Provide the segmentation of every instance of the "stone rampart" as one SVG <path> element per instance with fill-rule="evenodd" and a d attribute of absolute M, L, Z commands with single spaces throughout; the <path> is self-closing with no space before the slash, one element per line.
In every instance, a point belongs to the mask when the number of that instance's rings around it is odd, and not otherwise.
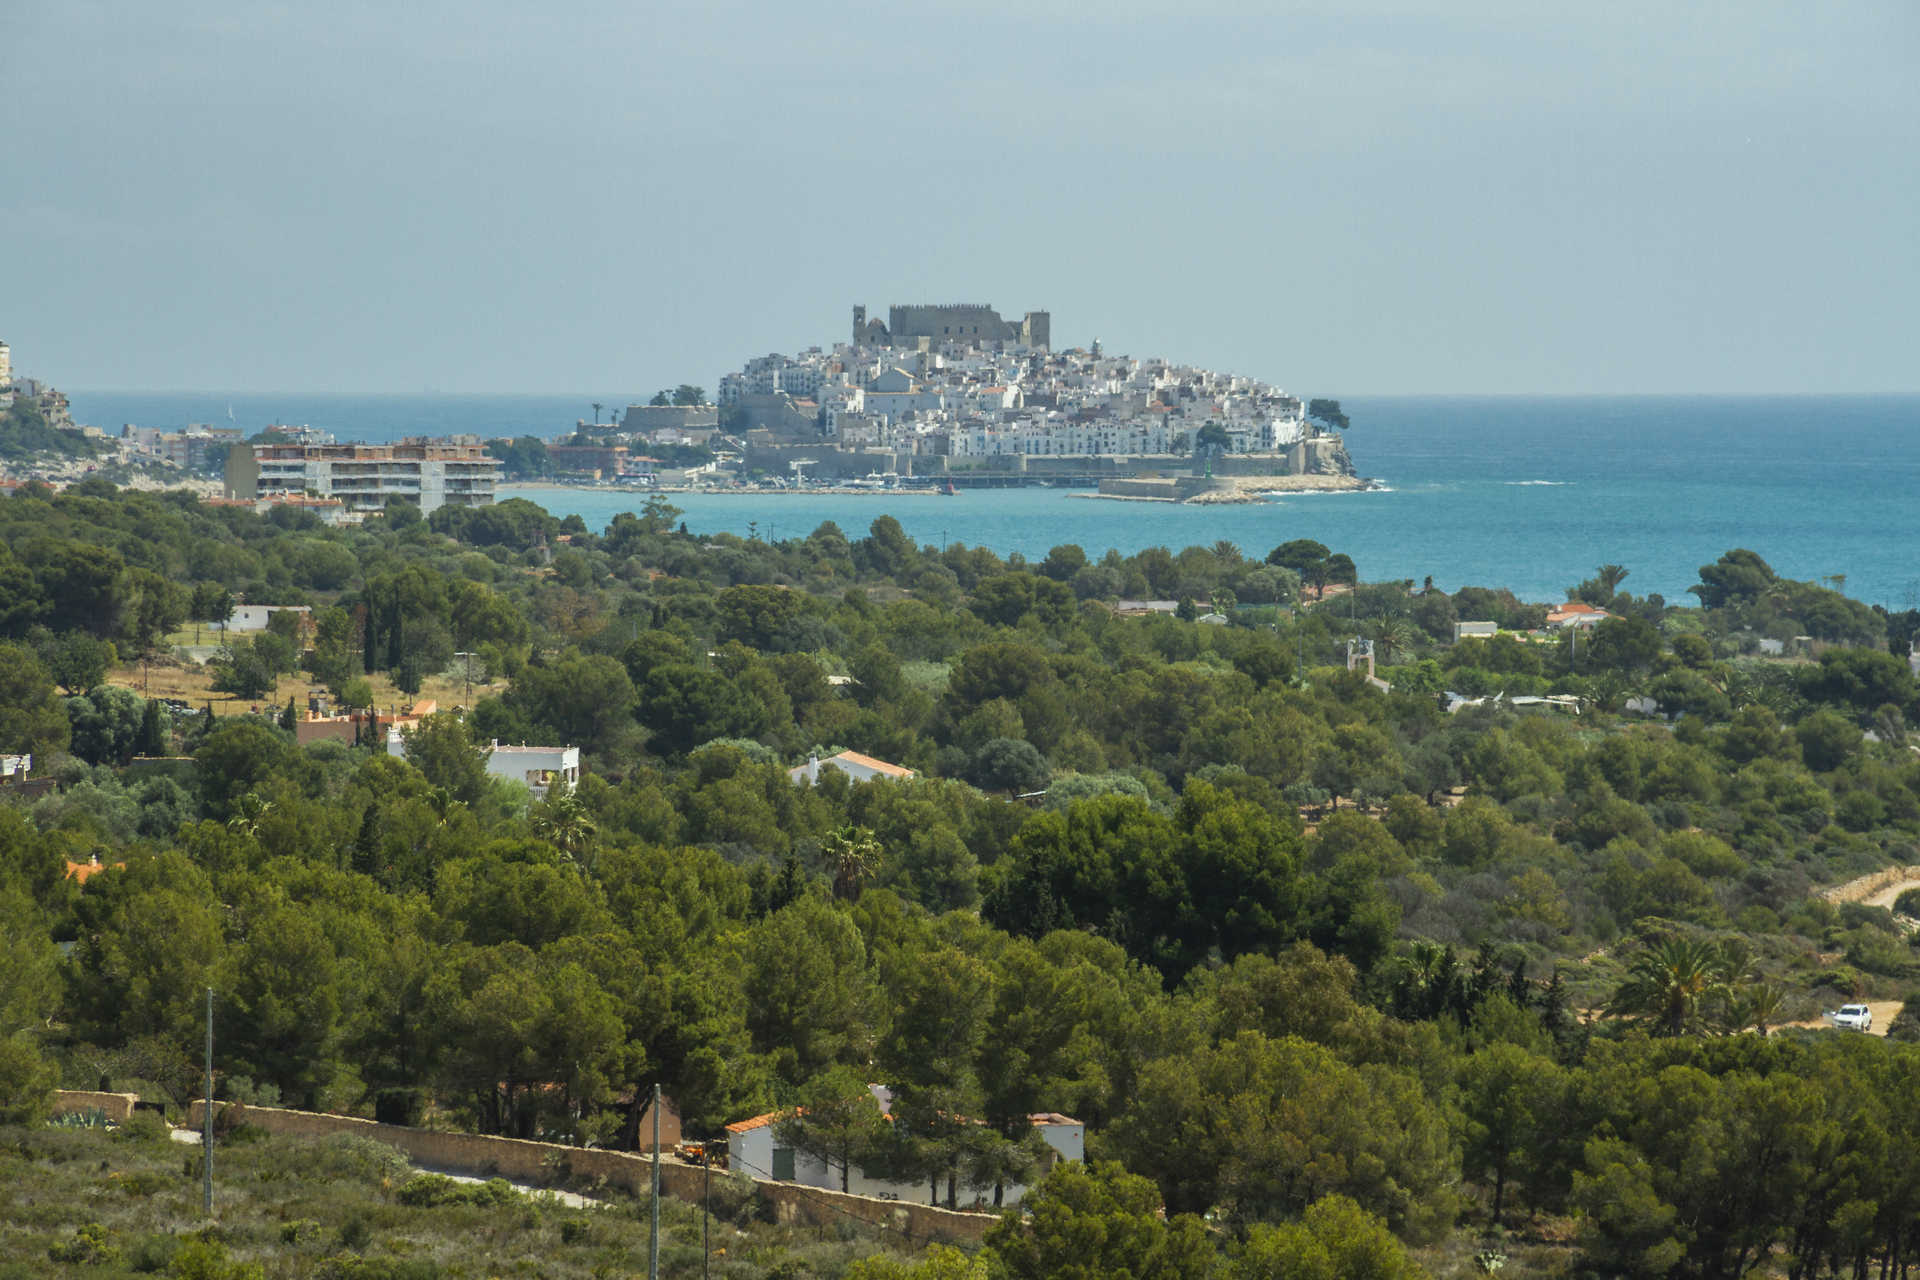
<path fill-rule="evenodd" d="M 498 1137 L 387 1125 L 355 1117 L 216 1103 L 216 1125 L 245 1123 L 277 1135 L 319 1137 L 348 1132 L 396 1147 L 414 1163 L 438 1170 L 536 1183 L 552 1177 L 559 1166 L 571 1177 L 593 1179 L 636 1193 L 645 1193 L 651 1186 L 651 1156 Z M 755 1187 L 782 1224 L 827 1228 L 849 1219 L 892 1232 L 907 1243 L 959 1242 L 978 1243 L 998 1220 L 997 1215 L 951 1211 L 928 1205 L 876 1199 L 790 1183 L 754 1178 Z M 698 1203 L 702 1196 L 707 1169 L 665 1157 L 660 1162 L 662 1194 Z M 201 1125 L 205 1103 L 196 1100 L 189 1109 L 189 1125 Z"/>
<path fill-rule="evenodd" d="M 115 1123 L 124 1123 L 132 1114 L 138 1101 L 137 1094 L 62 1090 L 55 1093 L 52 1111 L 55 1115 L 96 1110 L 103 1112 L 106 1119 Z"/>
<path fill-rule="evenodd" d="M 1214 482 L 1203 477 L 1188 476 L 1168 478 L 1115 478 L 1101 479 L 1097 490 L 1104 496 L 1170 501 L 1184 501 L 1214 488 Z"/>

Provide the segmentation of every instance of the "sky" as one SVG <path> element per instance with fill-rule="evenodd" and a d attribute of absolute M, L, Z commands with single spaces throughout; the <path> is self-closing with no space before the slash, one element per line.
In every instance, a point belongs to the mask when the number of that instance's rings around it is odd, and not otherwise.
<path fill-rule="evenodd" d="M 754 0 L 409 0 L 250 1 L 0 0 L 0 330 L 18 370 L 72 389 L 635 393 L 718 377 L 753 356 L 844 339 L 853 303 L 966 302 L 1051 311 L 1055 346 L 1090 344 L 1263 377 L 1300 394 L 1916 391 L 1920 378 L 1920 6 L 1911 1 L 1567 4 L 1528 0 L 1081 0 L 796 4 Z"/>

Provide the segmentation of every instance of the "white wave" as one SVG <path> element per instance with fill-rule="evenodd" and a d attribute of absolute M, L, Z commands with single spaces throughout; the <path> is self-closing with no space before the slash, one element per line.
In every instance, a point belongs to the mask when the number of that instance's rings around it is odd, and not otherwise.
<path fill-rule="evenodd" d="M 1392 493 L 1398 491 L 1395 487 L 1383 484 L 1375 484 L 1362 489 L 1326 490 L 1317 489 L 1303 490 L 1279 490 L 1255 491 L 1255 496 L 1270 499 L 1286 498 L 1327 497 L 1361 494 Z"/>
<path fill-rule="evenodd" d="M 1521 486 L 1525 487 L 1540 486 L 1562 487 L 1569 486 L 1574 482 L 1532 479 L 1528 480 L 1506 481 L 1501 483 L 1510 486 Z"/>

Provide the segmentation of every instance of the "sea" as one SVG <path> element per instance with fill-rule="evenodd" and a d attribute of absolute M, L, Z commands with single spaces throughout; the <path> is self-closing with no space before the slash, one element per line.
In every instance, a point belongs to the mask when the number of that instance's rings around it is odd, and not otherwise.
<path fill-rule="evenodd" d="M 1466 585 L 1510 588 L 1524 599 L 1552 601 L 1607 562 L 1629 569 L 1623 589 L 1686 604 L 1700 568 L 1733 547 L 1757 551 L 1783 576 L 1828 582 L 1852 597 L 1896 609 L 1920 607 L 1920 395 L 1345 397 L 1348 449 L 1360 473 L 1379 482 L 1372 491 L 1283 495 L 1249 506 L 1198 506 L 1101 500 L 1063 489 L 967 491 L 953 497 L 918 493 L 669 495 L 690 530 L 772 539 L 802 537 L 828 520 L 857 537 L 880 515 L 892 515 L 922 544 L 965 543 L 1037 559 L 1057 544 L 1076 543 L 1090 554 L 1230 542 L 1252 557 L 1294 538 L 1312 538 L 1353 557 L 1364 580 L 1427 579 L 1450 591 Z M 257 429 L 274 422 L 313 425 L 346 440 L 388 441 L 409 435 L 558 436 L 595 414 L 591 400 L 622 407 L 635 396 L 548 396 L 69 392 L 76 419 L 115 433 L 125 423 L 176 429 L 192 422 Z M 600 529 L 619 511 L 639 509 L 645 496 L 598 489 L 502 489 Z"/>

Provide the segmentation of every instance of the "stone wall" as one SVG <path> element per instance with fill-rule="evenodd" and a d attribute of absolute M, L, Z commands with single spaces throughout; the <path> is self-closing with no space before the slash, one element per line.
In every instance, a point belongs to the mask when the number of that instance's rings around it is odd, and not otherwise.
<path fill-rule="evenodd" d="M 52 1111 L 55 1115 L 99 1109 L 110 1122 L 123 1123 L 130 1117 L 139 1098 L 135 1094 L 63 1090 L 56 1091 Z"/>
<path fill-rule="evenodd" d="M 539 1182 L 553 1175 L 549 1160 L 562 1161 L 570 1177 L 603 1180 L 609 1185 L 644 1194 L 651 1186 L 651 1156 L 490 1136 L 407 1128 L 346 1116 L 216 1103 L 216 1126 L 245 1123 L 275 1134 L 308 1138 L 350 1133 L 394 1146 L 421 1166 L 476 1176 L 499 1176 L 513 1181 Z M 876 1199 L 783 1182 L 752 1179 L 779 1223 L 827 1228 L 849 1219 L 892 1232 L 907 1243 L 959 1242 L 977 1244 L 998 1220 L 997 1215 L 948 1211 L 934 1206 Z M 662 1194 L 698 1204 L 708 1175 L 706 1168 L 663 1157 L 660 1163 Z M 201 1125 L 205 1103 L 196 1100 L 189 1109 L 189 1126 Z"/>
<path fill-rule="evenodd" d="M 1137 498 L 1166 501 L 1184 501 L 1216 487 L 1212 481 L 1202 477 L 1187 476 L 1172 478 L 1110 478 L 1099 480 L 1098 492 L 1103 496 Z"/>
<path fill-rule="evenodd" d="M 1821 897 L 1830 902 L 1836 903 L 1865 901 L 1895 886 L 1908 882 L 1920 883 L 1920 865 L 1889 867 L 1821 891 Z"/>

